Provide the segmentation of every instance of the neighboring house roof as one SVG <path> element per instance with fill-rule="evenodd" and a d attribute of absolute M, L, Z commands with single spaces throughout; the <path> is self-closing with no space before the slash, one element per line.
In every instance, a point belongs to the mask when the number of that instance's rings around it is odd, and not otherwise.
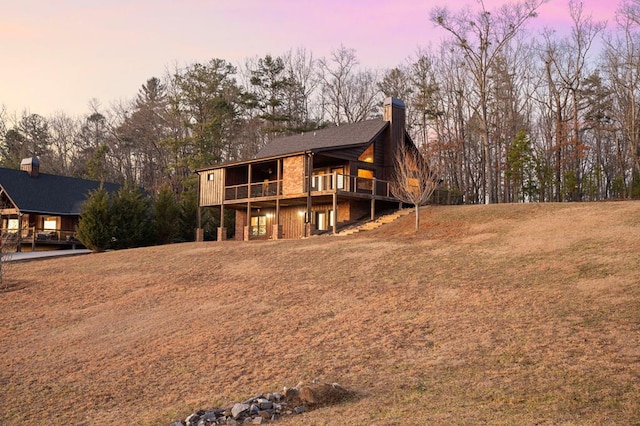
<path fill-rule="evenodd" d="M 20 211 L 34 213 L 58 215 L 80 215 L 82 205 L 87 198 L 89 192 L 98 189 L 102 183 L 96 181 L 41 173 L 36 177 L 31 177 L 28 172 L 14 169 L 0 168 L 0 185 Z M 110 192 L 117 192 L 121 186 L 113 183 L 104 183 L 103 188 Z"/>
<path fill-rule="evenodd" d="M 347 124 L 275 139 L 268 144 L 255 155 L 256 159 L 280 156 L 290 154 L 308 151 L 324 150 L 369 143 L 371 141 L 389 125 L 389 122 L 379 119 L 373 119 L 355 123 Z"/>

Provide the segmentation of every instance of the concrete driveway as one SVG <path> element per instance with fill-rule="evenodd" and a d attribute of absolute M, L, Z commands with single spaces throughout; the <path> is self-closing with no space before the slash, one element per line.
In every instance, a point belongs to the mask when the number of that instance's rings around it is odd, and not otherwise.
<path fill-rule="evenodd" d="M 32 260 L 54 257 L 67 256 L 86 254 L 93 252 L 87 249 L 70 249 L 68 250 L 58 250 L 44 251 L 26 252 L 22 252 L 12 253 L 6 260 L 12 262 Z"/>

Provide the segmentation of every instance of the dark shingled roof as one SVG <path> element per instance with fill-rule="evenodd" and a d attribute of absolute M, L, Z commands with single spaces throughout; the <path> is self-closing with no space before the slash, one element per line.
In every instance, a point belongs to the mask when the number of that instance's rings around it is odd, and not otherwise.
<path fill-rule="evenodd" d="M 5 191 L 21 212 L 61 215 L 79 215 L 83 204 L 87 197 L 88 192 L 100 188 L 100 182 L 90 180 L 40 173 L 37 177 L 33 178 L 25 171 L 4 168 L 0 168 L 0 185 Z M 117 192 L 121 186 L 113 183 L 104 183 L 104 189 L 110 192 Z"/>
<path fill-rule="evenodd" d="M 379 119 L 375 119 L 333 127 L 275 139 L 256 154 L 255 158 L 267 158 L 308 151 L 323 150 L 369 143 L 382 131 L 388 126 L 389 122 Z"/>

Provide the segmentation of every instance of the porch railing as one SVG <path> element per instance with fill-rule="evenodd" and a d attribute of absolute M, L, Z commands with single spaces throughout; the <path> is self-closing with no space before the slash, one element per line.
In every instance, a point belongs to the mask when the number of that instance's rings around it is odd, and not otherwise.
<path fill-rule="evenodd" d="M 391 190 L 391 185 L 389 181 L 378 179 L 361 177 L 352 175 L 340 174 L 327 174 L 313 175 L 311 187 L 312 191 L 331 191 L 335 190 L 347 192 L 360 193 L 386 197 L 393 197 Z"/>
<path fill-rule="evenodd" d="M 0 229 L 3 242 L 16 243 L 34 242 L 37 243 L 77 243 L 78 241 L 75 236 L 77 231 L 73 230 L 53 229 L 48 229 L 33 227 L 32 227 L 18 229 L 12 228 L 4 228 Z"/>
<path fill-rule="evenodd" d="M 245 184 L 228 186 L 225 187 L 225 200 L 232 200 L 249 198 L 249 190 L 251 198 L 267 197 L 279 195 L 282 195 L 282 189 L 281 180 L 273 180 L 269 181 L 265 181 L 258 183 Z"/>
<path fill-rule="evenodd" d="M 311 178 L 311 188 L 312 192 L 327 191 L 332 192 L 337 190 L 347 192 L 367 194 L 383 197 L 393 197 L 390 182 L 373 178 L 367 178 L 356 176 L 336 173 L 334 174 L 325 174 L 313 175 Z M 226 186 L 225 189 L 225 200 L 236 200 L 249 198 L 272 197 L 270 196 L 282 195 L 282 181 L 275 180 L 256 183 Z M 305 189 L 307 182 L 305 179 Z"/>

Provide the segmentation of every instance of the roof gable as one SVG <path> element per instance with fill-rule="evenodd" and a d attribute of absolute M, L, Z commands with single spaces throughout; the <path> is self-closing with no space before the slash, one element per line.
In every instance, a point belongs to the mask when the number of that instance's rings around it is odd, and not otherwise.
<path fill-rule="evenodd" d="M 97 181 L 40 173 L 37 177 L 33 178 L 25 171 L 4 168 L 0 168 L 0 185 L 5 191 L 20 211 L 58 215 L 79 215 L 83 204 L 89 192 L 98 189 L 102 183 Z M 110 192 L 115 192 L 120 189 L 121 185 L 110 183 L 104 183 L 103 187 Z"/>
<path fill-rule="evenodd" d="M 314 151 L 340 148 L 358 145 L 368 144 L 389 125 L 389 122 L 379 119 L 375 119 L 323 129 L 275 139 L 269 143 L 261 150 L 256 154 L 255 159 L 273 157 L 308 151 Z"/>

